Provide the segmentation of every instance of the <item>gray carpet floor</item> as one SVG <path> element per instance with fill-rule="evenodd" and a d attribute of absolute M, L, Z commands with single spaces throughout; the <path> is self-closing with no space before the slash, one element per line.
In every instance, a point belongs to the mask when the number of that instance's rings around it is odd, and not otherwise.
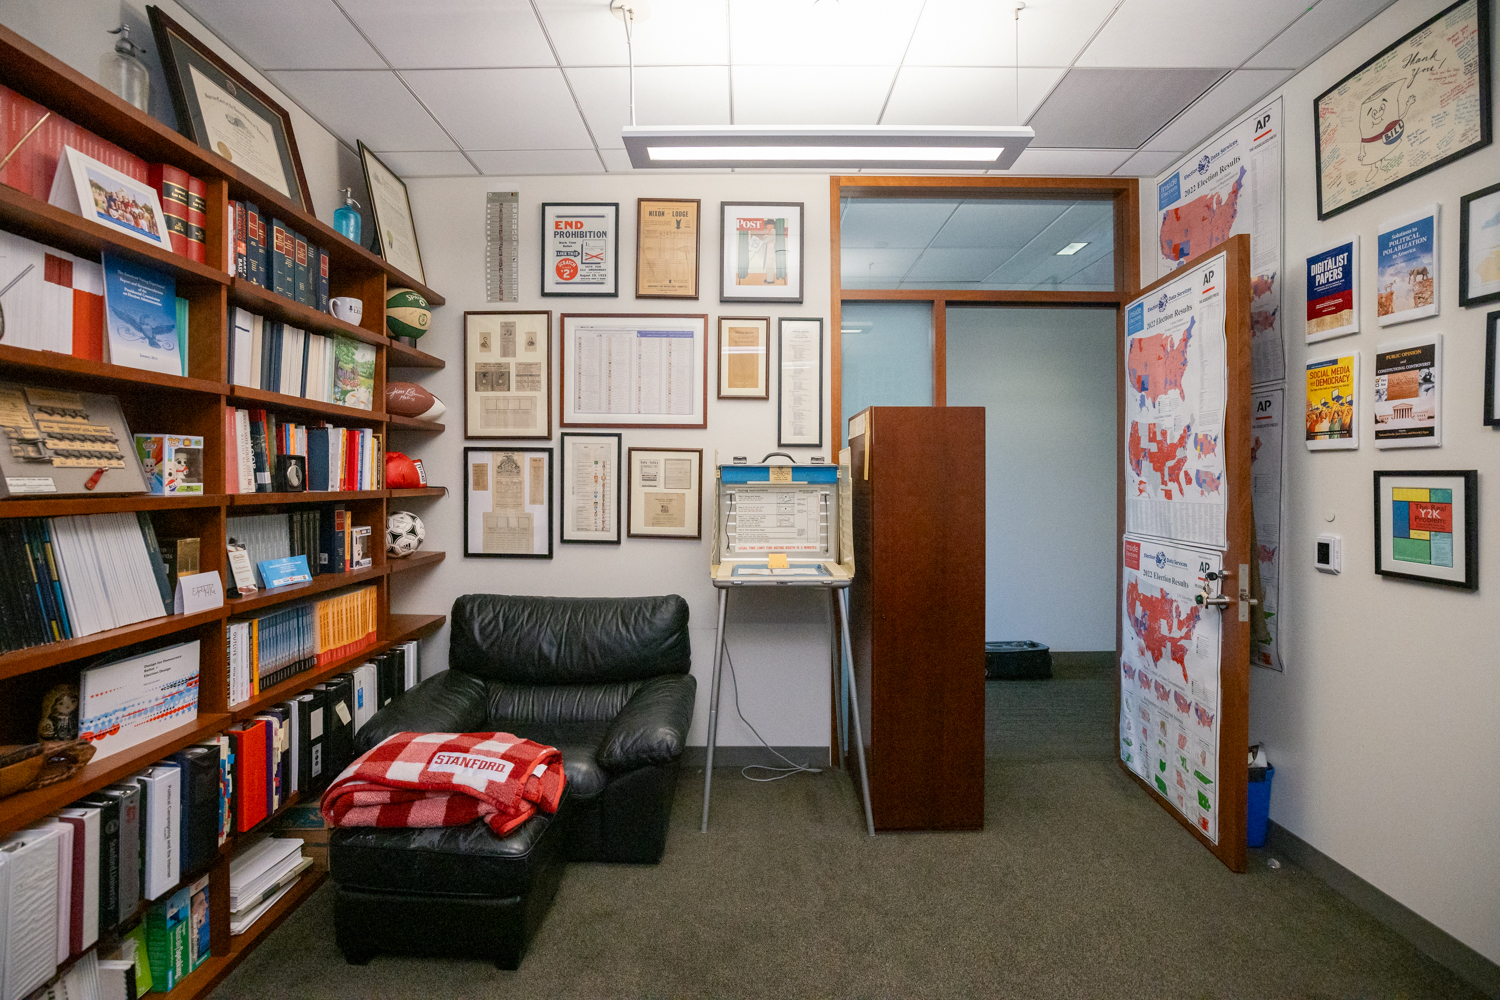
<path fill-rule="evenodd" d="M 699 834 L 702 769 L 684 772 L 676 797 L 666 858 L 658 867 L 572 865 L 520 971 L 503 973 L 488 963 L 381 956 L 365 967 L 347 966 L 332 943 L 333 886 L 325 883 L 213 993 L 215 1000 L 380 998 L 998 997 L 1033 998 L 1478 998 L 1482 996 L 1305 872 L 1255 851 L 1249 873 L 1232 875 L 1126 778 L 1113 763 L 1110 672 L 1072 663 L 1050 681 L 987 683 L 986 827 L 981 833 L 863 836 L 862 815 L 847 774 L 832 771 L 755 785 L 728 768 L 715 777 L 711 831 Z"/>

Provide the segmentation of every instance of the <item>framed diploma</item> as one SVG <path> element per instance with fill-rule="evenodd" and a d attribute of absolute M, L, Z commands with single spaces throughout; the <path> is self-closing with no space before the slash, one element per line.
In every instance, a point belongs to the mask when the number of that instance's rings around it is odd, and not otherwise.
<path fill-rule="evenodd" d="M 384 260 L 399 270 L 425 284 L 425 274 L 415 231 L 409 197 L 405 183 L 378 158 L 363 142 L 359 141 L 358 146 L 370 199 L 370 207 L 378 244 L 378 250 Z"/>
<path fill-rule="evenodd" d="M 629 467 L 628 536 L 633 537 L 655 537 L 701 539 L 702 449 L 658 449 L 630 448 L 628 453 Z"/>
<path fill-rule="evenodd" d="M 581 296 L 618 297 L 618 239 L 619 203 L 586 204 L 582 203 L 543 203 L 542 207 L 542 232 L 541 295 L 546 296 Z"/>
<path fill-rule="evenodd" d="M 464 448 L 464 473 L 466 480 L 464 493 L 465 557 L 552 558 L 552 449 L 545 447 L 523 447 L 503 450 Z"/>
<path fill-rule="evenodd" d="M 154 5 L 147 9 L 178 121 L 178 131 L 203 148 L 216 153 L 284 197 L 309 215 L 314 212 L 290 117 L 284 109 L 210 49 Z"/>
<path fill-rule="evenodd" d="M 733 317 L 720 317 L 718 321 L 718 398 L 769 399 L 769 318 Z"/>
<path fill-rule="evenodd" d="M 696 199 L 638 199 L 636 273 L 636 298 L 698 299 L 700 246 L 700 201 Z"/>
<path fill-rule="evenodd" d="M 561 421 L 563 427 L 641 427 L 706 429 L 707 315 L 678 314 L 564 314 L 560 317 Z"/>
<path fill-rule="evenodd" d="M 621 435 L 617 433 L 563 433 L 561 438 L 562 484 L 563 501 L 561 542 L 569 543 L 619 544 L 621 540 L 619 513 L 621 486 L 619 482 L 619 461 L 621 457 Z"/>
<path fill-rule="evenodd" d="M 801 303 L 803 299 L 803 259 L 804 235 L 802 203 L 724 202 L 721 206 L 721 255 L 720 302 L 766 302 Z"/>
<path fill-rule="evenodd" d="M 781 318 L 778 329 L 778 396 L 779 402 L 778 425 L 778 446 L 822 447 L 822 318 Z"/>
<path fill-rule="evenodd" d="M 464 313 L 465 340 L 464 351 L 465 436 L 469 438 L 551 438 L 551 414 L 550 312 L 498 311 L 474 311 Z"/>

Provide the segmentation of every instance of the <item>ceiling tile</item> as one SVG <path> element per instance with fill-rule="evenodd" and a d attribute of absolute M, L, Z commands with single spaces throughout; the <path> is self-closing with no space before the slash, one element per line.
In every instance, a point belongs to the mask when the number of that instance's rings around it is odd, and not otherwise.
<path fill-rule="evenodd" d="M 388 71 L 293 71 L 269 72 L 269 78 L 319 121 L 350 145 L 362 140 L 373 149 L 394 150 L 453 150 L 454 145 L 395 75 Z"/>
<path fill-rule="evenodd" d="M 1013 4 L 985 0 L 927 0 L 905 59 L 905 66 L 1016 66 L 1017 52 Z M 1028 0 L 1019 20 L 1020 34 L 1019 58 L 1021 66 L 1067 67 L 1118 0 Z"/>
<path fill-rule="evenodd" d="M 258 68 L 374 69 L 386 68 L 384 64 L 331 0 L 259 0 L 255 4 L 238 0 L 188 0 L 181 5 Z"/>
<path fill-rule="evenodd" d="M 1003 248 L 962 247 L 958 248 L 929 248 L 923 252 L 903 280 L 910 282 L 928 283 L 973 282 L 980 281 L 1006 261 L 1015 251 Z"/>
<path fill-rule="evenodd" d="M 729 69 L 722 66 L 704 67 L 637 67 L 635 75 L 637 123 L 642 125 L 729 125 Z M 627 69 L 610 67 L 570 68 L 568 74 L 595 139 L 601 148 L 623 148 L 620 129 L 629 123 L 629 78 Z"/>
<path fill-rule="evenodd" d="M 486 175 L 569 174 L 595 174 L 604 172 L 599 157 L 593 150 L 565 150 L 536 150 L 470 151 L 469 155 Z"/>
<path fill-rule="evenodd" d="M 399 176 L 405 178 L 420 177 L 474 176 L 477 172 L 462 153 L 454 151 L 375 151 L 378 158 Z"/>
<path fill-rule="evenodd" d="M 723 0 L 651 0 L 649 17 L 636 23 L 634 30 L 635 65 L 728 65 L 727 7 Z M 605 0 L 538 0 L 541 14 L 564 66 L 624 66 L 629 61 L 623 22 L 610 14 Z"/>
<path fill-rule="evenodd" d="M 929 67 L 905 66 L 900 71 L 881 124 L 919 126 L 962 125 L 968 126 L 1009 125 L 1025 122 L 1065 71 L 1059 68 L 1023 68 L 1019 70 L 1020 96 L 1018 117 L 1016 97 L 1017 70 L 1013 68 Z"/>
<path fill-rule="evenodd" d="M 871 248 L 850 248 L 841 245 L 840 259 L 841 281 L 844 287 L 867 288 L 893 286 L 898 283 L 922 253 L 920 248 L 891 249 Z"/>
<path fill-rule="evenodd" d="M 593 146 L 561 72 L 557 68 L 543 69 L 434 70 L 407 71 L 402 75 L 463 148 L 491 150 L 589 149 Z"/>
<path fill-rule="evenodd" d="M 1012 251 L 1025 245 L 1039 232 L 1058 218 L 1070 206 L 1069 202 L 1037 199 L 1015 200 L 1009 199 L 975 200 L 963 201 L 932 241 L 933 248 L 1002 248 Z"/>
<path fill-rule="evenodd" d="M 920 0 L 751 0 L 729 0 L 730 51 L 733 63 L 800 67 L 845 66 L 898 66 L 911 36 L 922 4 Z"/>
<path fill-rule="evenodd" d="M 1394 0 L 1321 0 L 1247 62 L 1245 68 L 1273 68 L 1302 69 L 1388 6 Z"/>
<path fill-rule="evenodd" d="M 623 149 L 609 149 L 601 148 L 598 153 L 603 160 L 607 171 L 611 173 L 625 173 L 633 170 L 628 153 Z"/>
<path fill-rule="evenodd" d="M 342 7 L 394 68 L 433 68 L 539 66 L 556 65 L 550 48 L 528 0 L 424 0 L 417 14 L 408 0 L 339 0 Z"/>
<path fill-rule="evenodd" d="M 732 68 L 734 125 L 876 125 L 894 74 L 894 67 L 852 66 L 777 66 L 737 65 Z"/>
<path fill-rule="evenodd" d="M 841 209 L 840 240 L 841 250 L 848 248 L 907 248 L 920 249 L 926 247 L 960 205 L 959 199 L 849 198 Z"/>
<path fill-rule="evenodd" d="M 1038 147 L 1033 145 L 1022 152 L 1016 163 L 1007 171 L 991 171 L 997 174 L 1026 175 L 1054 175 L 1103 176 L 1109 174 L 1129 157 L 1133 151 L 1129 149 L 1067 149 Z"/>
<path fill-rule="evenodd" d="M 1149 151 L 1192 149 L 1218 129 L 1259 99 L 1267 95 L 1293 74 L 1293 70 L 1242 70 L 1232 73 L 1164 128 L 1144 146 Z"/>
<path fill-rule="evenodd" d="M 1113 173 L 1118 176 L 1155 177 L 1164 171 L 1183 155 L 1183 151 L 1150 151 L 1144 150 L 1136 153 Z"/>
<path fill-rule="evenodd" d="M 1076 65 L 1099 67 L 1237 67 L 1308 8 L 1308 0 L 1194 0 L 1190 15 L 1182 5 L 1152 0 L 1125 0 L 1079 58 Z M 1199 28 L 1191 28 L 1184 22 L 1189 19 Z"/>
<path fill-rule="evenodd" d="M 1029 122 L 1037 134 L 1032 148 L 1045 147 L 1125 149 L 1138 147 L 1212 85 L 1225 71 L 1217 69 L 1073 69 L 1069 71 Z"/>

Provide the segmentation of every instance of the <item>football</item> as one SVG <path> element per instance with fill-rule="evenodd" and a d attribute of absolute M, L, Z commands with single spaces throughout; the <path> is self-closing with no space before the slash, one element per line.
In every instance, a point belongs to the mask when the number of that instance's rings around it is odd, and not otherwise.
<path fill-rule="evenodd" d="M 418 338 L 427 332 L 432 318 L 428 301 L 416 291 L 404 288 L 393 288 L 388 291 L 386 302 L 386 323 L 389 333 L 396 337 Z"/>
<path fill-rule="evenodd" d="M 400 416 L 432 420 L 438 420 L 446 411 L 445 404 L 433 394 L 421 386 L 414 383 L 389 380 L 386 384 L 386 411 Z"/>
<path fill-rule="evenodd" d="M 387 552 L 394 556 L 403 557 L 416 552 L 425 539 L 425 527 L 418 516 L 408 511 L 396 511 L 388 516 L 386 532 Z"/>

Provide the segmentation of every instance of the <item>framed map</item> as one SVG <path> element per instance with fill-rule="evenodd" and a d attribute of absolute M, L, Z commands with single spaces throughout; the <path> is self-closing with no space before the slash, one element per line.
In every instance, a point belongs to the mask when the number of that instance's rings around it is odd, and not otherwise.
<path fill-rule="evenodd" d="M 1490 29 L 1489 0 L 1459 0 L 1387 47 L 1314 100 L 1318 189 L 1318 218 L 1323 220 L 1490 144 L 1491 136 Z"/>

